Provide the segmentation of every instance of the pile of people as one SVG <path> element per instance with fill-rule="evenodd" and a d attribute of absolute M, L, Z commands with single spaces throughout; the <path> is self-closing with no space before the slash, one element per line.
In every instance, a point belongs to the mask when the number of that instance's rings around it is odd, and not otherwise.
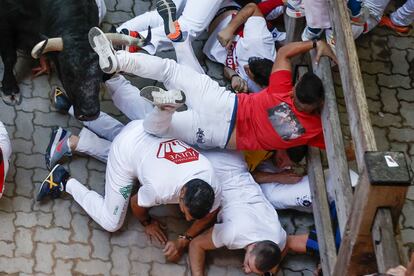
<path fill-rule="evenodd" d="M 133 46 L 115 50 L 111 42 L 99 28 L 92 28 L 89 33 L 89 44 L 98 55 L 106 86 L 115 106 L 131 120 L 126 126 L 102 111 L 96 120 L 85 122 L 79 135 L 73 135 L 69 129 L 54 128 L 45 156 L 49 174 L 39 188 L 37 201 L 59 198 L 64 193 L 69 193 L 100 226 L 111 233 L 120 229 L 130 205 L 134 215 L 144 227 L 148 237 L 165 245 L 164 252 L 168 261 L 177 262 L 188 249 L 192 275 L 204 275 L 206 251 L 222 247 L 246 250 L 243 266 L 246 273 L 274 273 L 288 251 L 317 254 L 318 250 L 315 230 L 305 235 L 288 236 L 280 223 L 276 209 L 295 209 L 311 213 L 312 205 L 308 178 L 291 170 L 306 156 L 308 145 L 324 149 L 325 145 L 320 114 L 324 101 L 324 92 L 321 80 L 311 72 L 305 73 L 295 85 L 292 79 L 292 58 L 315 49 L 318 57 L 327 56 L 335 62 L 335 38 L 331 27 L 327 0 L 310 1 L 306 0 L 269 0 L 257 3 L 242 3 L 230 0 L 156 0 L 156 10 L 145 13 L 119 26 L 115 31 L 134 37 L 148 36 L 148 26 L 151 30 L 151 41 L 141 48 Z M 354 37 L 367 32 L 379 23 L 401 33 L 407 33 L 414 16 L 414 1 L 408 0 L 406 4 L 388 17 L 383 15 L 389 0 L 347 0 Z M 70 156 L 76 152 L 90 155 L 107 164 L 105 180 L 105 195 L 101 196 L 71 176 L 61 163 L 64 156 Z M 191 226 L 175 240 L 168 240 L 160 222 L 149 215 L 149 208 L 163 204 L 178 204 L 186 220 L 193 221 Z M 223 64 L 225 77 L 229 80 L 231 88 L 222 87 L 205 73 L 194 54 L 191 42 L 207 29 L 209 35 L 202 52 L 211 60 Z M 286 35 L 273 26 L 272 21 L 284 13 L 285 5 L 287 15 L 295 18 L 306 16 L 307 25 L 302 35 L 302 42 L 284 43 Z M 11 152 L 7 133 L 0 123 L 0 143 L 1 153 L 0 179 L 4 180 Z M 123 72 L 163 83 L 166 89 L 153 86 L 141 88 L 135 87 L 124 77 Z M 54 98 L 55 108 L 73 115 L 73 108 L 62 90 L 56 88 Z M 176 51 L 177 61 L 156 56 L 156 52 L 172 48 Z M 338 233 L 334 200 L 330 194 L 331 213 L 335 228 Z M 356 186 L 358 175 L 350 170 L 351 182 Z M 139 183 L 138 193 L 132 194 L 137 179 Z M 324 31 L 326 35 L 326 42 L 320 39 Z M 331 178 L 326 172 L 328 187 Z"/>

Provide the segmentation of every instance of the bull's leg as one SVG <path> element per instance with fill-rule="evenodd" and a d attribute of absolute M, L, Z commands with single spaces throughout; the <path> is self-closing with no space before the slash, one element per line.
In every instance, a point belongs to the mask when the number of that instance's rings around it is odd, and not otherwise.
<path fill-rule="evenodd" d="M 2 85 L 1 96 L 5 104 L 10 105 L 16 105 L 21 103 L 21 97 L 19 88 L 15 77 L 13 71 L 17 58 L 16 50 L 10 42 L 13 39 L 2 39 L 0 43 L 0 53 L 3 61 L 4 67 L 4 76 L 2 81 Z"/>

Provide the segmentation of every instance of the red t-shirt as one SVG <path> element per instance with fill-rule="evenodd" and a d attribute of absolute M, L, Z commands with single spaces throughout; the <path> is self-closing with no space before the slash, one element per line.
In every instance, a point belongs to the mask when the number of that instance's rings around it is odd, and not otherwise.
<path fill-rule="evenodd" d="M 236 133 L 237 149 L 244 150 L 257 150 L 262 149 L 267 150 L 284 149 L 305 144 L 321 148 L 325 148 L 321 121 L 320 115 L 314 114 L 309 114 L 298 111 L 294 105 L 291 96 L 291 92 L 293 88 L 291 71 L 285 70 L 281 70 L 271 74 L 269 82 L 269 87 L 264 89 L 258 93 L 252 94 L 237 93 L 238 102 L 237 113 L 237 127 Z"/>

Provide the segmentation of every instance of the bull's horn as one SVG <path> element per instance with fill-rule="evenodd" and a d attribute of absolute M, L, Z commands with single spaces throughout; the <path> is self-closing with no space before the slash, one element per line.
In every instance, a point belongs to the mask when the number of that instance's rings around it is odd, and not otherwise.
<path fill-rule="evenodd" d="M 62 51 L 63 49 L 63 42 L 62 38 L 58 37 L 56 38 L 50 38 L 42 41 L 36 44 L 33 48 L 31 52 L 32 57 L 36 59 L 40 57 L 42 54 L 53 51 Z"/>
<path fill-rule="evenodd" d="M 150 42 L 151 38 L 151 29 L 152 28 L 148 27 L 148 33 L 146 38 L 145 39 L 132 37 L 128 35 L 117 33 L 105 33 L 106 37 L 115 45 L 120 46 L 128 45 L 126 46 L 136 46 L 141 47 L 145 46 Z"/>

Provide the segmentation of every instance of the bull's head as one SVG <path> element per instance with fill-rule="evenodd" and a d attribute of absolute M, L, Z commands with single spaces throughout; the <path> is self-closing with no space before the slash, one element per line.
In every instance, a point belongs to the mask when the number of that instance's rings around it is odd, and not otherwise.
<path fill-rule="evenodd" d="M 93 120 L 97 118 L 100 110 L 99 105 L 99 98 L 100 84 L 102 80 L 102 72 L 99 66 L 98 57 L 92 49 L 87 41 L 78 41 L 71 39 L 51 38 L 38 43 L 33 49 L 31 53 L 33 58 L 38 58 L 43 54 L 50 52 L 59 52 L 56 57 L 57 64 L 61 80 L 66 91 L 74 104 L 74 112 L 75 116 L 78 120 L 85 121 Z M 151 37 L 150 28 L 146 39 L 133 38 L 129 36 L 120 34 L 107 34 L 108 38 L 112 41 L 114 45 L 134 45 L 142 47 L 150 41 Z"/>

